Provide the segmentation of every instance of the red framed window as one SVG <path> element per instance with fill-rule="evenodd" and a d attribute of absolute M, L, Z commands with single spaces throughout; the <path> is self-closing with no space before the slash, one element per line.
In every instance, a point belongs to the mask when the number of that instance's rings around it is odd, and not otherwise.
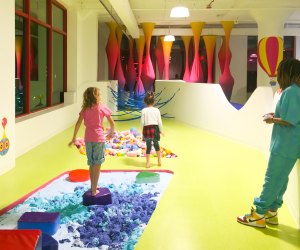
<path fill-rule="evenodd" d="M 55 0 L 16 0 L 15 3 L 15 89 L 15 110 L 16 116 L 21 116 L 65 102 L 64 101 L 64 93 L 67 88 L 67 52 L 67 12 L 66 8 Z"/>

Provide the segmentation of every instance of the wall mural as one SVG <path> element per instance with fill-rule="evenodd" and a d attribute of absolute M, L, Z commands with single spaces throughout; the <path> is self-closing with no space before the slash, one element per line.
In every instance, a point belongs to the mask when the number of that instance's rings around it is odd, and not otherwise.
<path fill-rule="evenodd" d="M 7 124 L 7 118 L 4 117 L 2 120 L 3 133 L 2 138 L 0 142 L 0 154 L 1 156 L 6 155 L 8 151 L 10 146 L 10 142 L 6 135 L 6 131 L 5 128 Z"/>
<path fill-rule="evenodd" d="M 266 73 L 270 78 L 270 82 L 271 86 L 277 85 L 276 84 L 277 68 L 280 62 L 283 58 L 283 39 L 280 37 L 276 37 L 272 36 L 274 37 L 265 37 L 260 40 L 258 44 L 258 60 L 259 64 L 261 67 Z"/>

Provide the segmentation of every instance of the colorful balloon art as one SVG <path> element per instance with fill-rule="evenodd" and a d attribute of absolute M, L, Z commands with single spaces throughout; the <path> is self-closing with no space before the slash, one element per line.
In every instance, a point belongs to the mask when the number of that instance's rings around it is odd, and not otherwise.
<path fill-rule="evenodd" d="M 267 74 L 270 78 L 270 83 L 272 86 L 276 84 L 277 68 L 280 62 L 283 58 L 283 40 L 281 37 L 277 37 L 273 36 L 274 37 L 265 37 L 260 40 L 258 46 L 258 60 L 259 64 L 261 67 Z"/>

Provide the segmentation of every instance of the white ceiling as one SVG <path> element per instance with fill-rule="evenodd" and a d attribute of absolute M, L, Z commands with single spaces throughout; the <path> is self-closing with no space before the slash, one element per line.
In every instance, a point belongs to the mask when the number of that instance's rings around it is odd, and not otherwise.
<path fill-rule="evenodd" d="M 297 24 L 300 28 L 300 0 L 60 0 L 66 1 L 70 4 L 75 6 L 83 11 L 97 11 L 100 22 L 105 22 L 113 20 L 110 13 L 121 21 L 128 31 L 128 33 L 134 37 L 138 26 L 144 22 L 154 22 L 156 28 L 162 28 L 169 27 L 173 28 L 180 27 L 189 26 L 191 22 L 200 21 L 204 21 L 206 26 L 214 26 L 223 21 L 229 20 L 234 21 L 236 25 L 252 27 L 257 25 L 251 14 L 251 10 L 256 9 L 261 9 L 266 11 L 266 16 L 273 11 L 281 11 L 288 10 L 290 13 L 286 20 L 286 24 Z M 171 8 L 179 5 L 186 6 L 190 11 L 190 16 L 186 18 L 177 19 L 169 17 Z M 266 22 L 271 22 L 273 21 L 266 18 Z M 104 8 L 102 3 L 105 3 L 107 9 Z M 206 8 L 211 2 L 211 8 Z"/>

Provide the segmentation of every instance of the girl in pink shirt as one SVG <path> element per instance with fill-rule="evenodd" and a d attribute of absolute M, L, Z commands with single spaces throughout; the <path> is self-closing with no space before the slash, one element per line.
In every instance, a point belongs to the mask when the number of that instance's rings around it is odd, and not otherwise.
<path fill-rule="evenodd" d="M 99 180 L 101 164 L 105 161 L 105 145 L 106 137 L 104 134 L 104 129 L 102 125 L 104 117 L 106 117 L 110 125 L 110 129 L 108 132 L 107 137 L 111 137 L 114 132 L 114 122 L 111 116 L 111 110 L 105 106 L 101 104 L 101 100 L 100 89 L 94 87 L 90 87 L 86 89 L 83 95 L 83 100 L 82 109 L 80 113 L 77 121 L 75 127 L 72 140 L 69 144 L 69 146 L 73 145 L 82 122 L 84 120 L 85 130 L 85 141 L 86 153 L 88 161 L 90 175 L 91 185 L 91 191 L 93 196 L 96 196 L 99 192 L 99 188 L 97 188 L 98 180 Z"/>

